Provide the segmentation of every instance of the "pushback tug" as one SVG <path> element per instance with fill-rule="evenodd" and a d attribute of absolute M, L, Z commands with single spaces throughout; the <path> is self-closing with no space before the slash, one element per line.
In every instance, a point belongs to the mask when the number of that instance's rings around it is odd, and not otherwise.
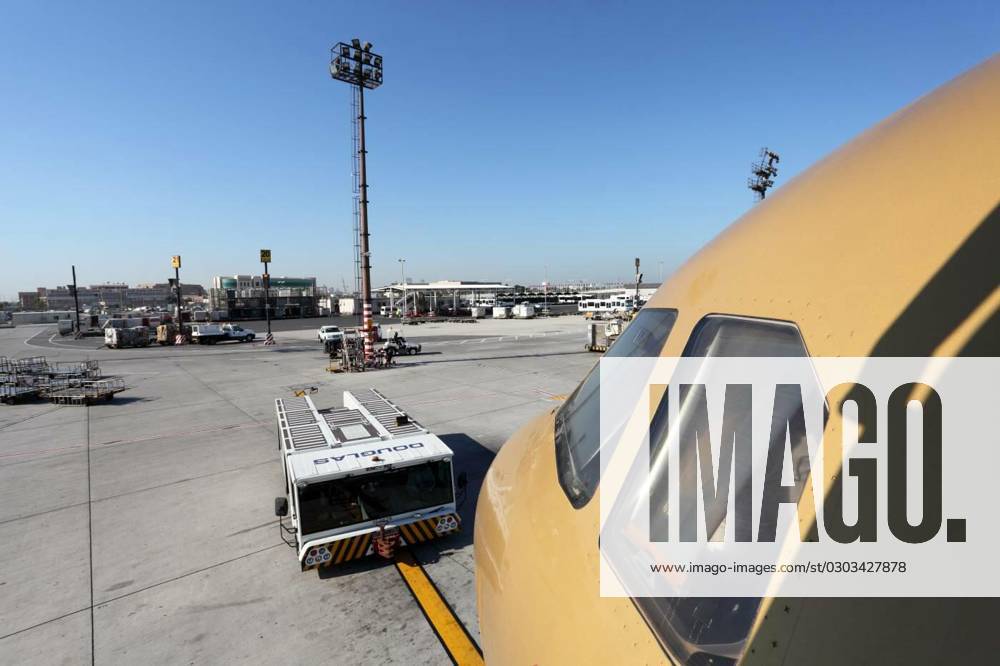
<path fill-rule="evenodd" d="M 284 542 L 296 549 L 303 571 L 359 559 L 372 553 L 390 559 L 398 547 L 435 539 L 460 530 L 455 495 L 464 493 L 466 482 L 464 472 L 455 483 L 451 449 L 375 389 L 354 392 L 344 391 L 342 408 L 317 409 L 310 397 L 280 398 L 275 400 L 286 495 L 275 499 L 275 509 Z"/>

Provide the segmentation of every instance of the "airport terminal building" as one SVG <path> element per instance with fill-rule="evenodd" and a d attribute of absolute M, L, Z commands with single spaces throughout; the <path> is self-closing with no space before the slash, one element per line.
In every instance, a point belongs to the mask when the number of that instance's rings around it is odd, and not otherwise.
<path fill-rule="evenodd" d="M 221 312 L 223 317 L 230 320 L 265 320 L 265 310 L 266 296 L 262 276 L 257 275 L 214 276 L 209 296 L 211 310 Z M 271 317 L 276 319 L 312 317 L 319 316 L 316 278 L 279 277 L 271 276 L 270 281 L 270 291 Z"/>

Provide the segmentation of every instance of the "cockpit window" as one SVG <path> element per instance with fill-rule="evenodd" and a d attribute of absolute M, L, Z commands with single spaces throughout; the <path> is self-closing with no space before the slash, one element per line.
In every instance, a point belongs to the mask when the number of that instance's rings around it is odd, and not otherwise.
<path fill-rule="evenodd" d="M 599 444 L 600 436 L 600 367 L 596 366 L 557 413 L 555 420 L 555 443 L 559 481 L 571 504 L 577 508 L 586 505 L 598 488 L 600 469 Z M 677 310 L 660 308 L 643 308 L 605 355 L 611 357 L 658 357 L 677 318 Z"/>
<path fill-rule="evenodd" d="M 677 662 L 691 666 L 736 664 L 743 653 L 760 604 L 760 598 L 720 598 L 640 597 L 633 600 L 666 650 Z M 682 355 L 688 357 L 808 357 L 806 347 L 798 329 L 794 324 L 778 321 L 714 315 L 703 318 L 695 328 Z M 651 424 L 650 449 L 651 465 L 656 466 L 656 457 L 668 455 L 664 445 L 668 434 L 667 428 L 657 427 L 667 407 L 665 399 L 659 406 Z M 666 497 L 667 478 L 651 478 L 650 497 Z M 746 404 L 744 413 L 735 415 L 737 419 L 751 419 L 750 405 Z M 749 478 L 735 478 L 734 488 L 751 482 Z M 778 402 L 774 410 L 796 408 L 791 404 L 783 405 Z M 792 450 L 797 448 L 793 441 Z"/>

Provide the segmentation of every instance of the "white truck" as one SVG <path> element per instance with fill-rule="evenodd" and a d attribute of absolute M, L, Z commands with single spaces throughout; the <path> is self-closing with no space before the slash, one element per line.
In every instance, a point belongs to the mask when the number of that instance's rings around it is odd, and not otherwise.
<path fill-rule="evenodd" d="M 343 407 L 318 410 L 309 396 L 276 399 L 280 452 L 285 482 L 285 495 L 275 498 L 275 511 L 284 543 L 294 548 L 303 571 L 340 564 L 374 554 L 390 559 L 399 546 L 423 542 L 457 532 L 460 527 L 456 496 L 463 496 L 467 482 L 464 473 L 454 478 L 451 449 L 375 389 L 343 393 Z"/>
<path fill-rule="evenodd" d="M 512 315 L 516 318 L 521 319 L 529 319 L 535 317 L 535 309 L 533 305 L 527 302 L 525 302 L 514 306 Z"/>
<path fill-rule="evenodd" d="M 221 328 L 227 339 L 236 340 L 240 342 L 252 342 L 255 338 L 255 332 L 251 329 L 247 329 L 235 324 L 228 323 L 222 325 Z"/>
<path fill-rule="evenodd" d="M 221 326 L 217 324 L 211 324 L 199 323 L 190 325 L 191 337 L 191 342 L 198 344 L 214 344 L 227 338 L 226 334 Z"/>
<path fill-rule="evenodd" d="M 323 325 L 317 331 L 317 338 L 322 344 L 330 341 L 343 341 L 344 333 L 338 326 L 332 325 Z"/>
<path fill-rule="evenodd" d="M 494 306 L 492 310 L 492 314 L 493 318 L 498 319 L 505 319 L 510 318 L 511 308 L 506 306 Z"/>

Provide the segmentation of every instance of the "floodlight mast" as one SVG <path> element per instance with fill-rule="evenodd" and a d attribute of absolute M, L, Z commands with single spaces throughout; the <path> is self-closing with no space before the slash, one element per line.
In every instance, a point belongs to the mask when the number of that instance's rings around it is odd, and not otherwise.
<path fill-rule="evenodd" d="M 382 57 L 371 52 L 371 42 L 361 43 L 360 39 L 356 38 L 349 44 L 340 41 L 331 50 L 330 72 L 333 79 L 357 86 L 359 135 L 358 150 L 360 202 L 359 206 L 359 228 L 362 280 L 363 326 L 365 342 L 365 357 L 368 362 L 374 358 L 374 332 L 372 312 L 367 196 L 365 120 L 364 101 L 364 88 L 374 89 L 382 85 Z"/>
<path fill-rule="evenodd" d="M 752 165 L 752 175 L 748 182 L 748 187 L 758 195 L 758 201 L 764 199 L 766 195 L 766 191 L 774 185 L 774 180 L 778 172 L 777 164 L 779 163 L 780 159 L 779 155 L 765 147 L 761 151 L 760 157 L 758 161 Z"/>

